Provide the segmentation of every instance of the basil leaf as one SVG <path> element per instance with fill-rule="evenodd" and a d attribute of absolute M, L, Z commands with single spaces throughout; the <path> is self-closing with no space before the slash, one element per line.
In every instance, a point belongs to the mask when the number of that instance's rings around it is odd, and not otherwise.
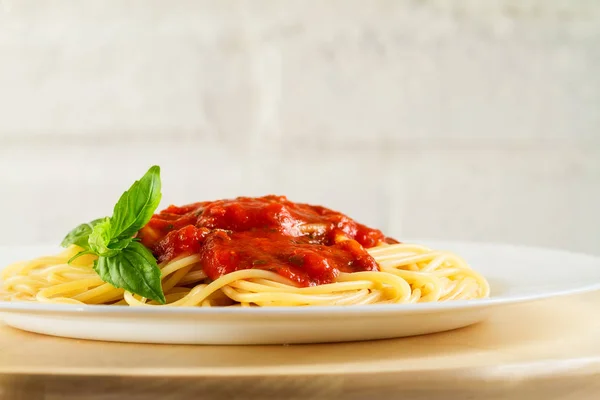
<path fill-rule="evenodd" d="M 78 226 L 68 233 L 61 243 L 61 246 L 66 248 L 71 245 L 76 245 L 85 249 L 89 250 L 88 240 L 89 236 L 92 233 L 93 227 L 105 219 L 100 218 L 87 223 L 82 224 Z"/>
<path fill-rule="evenodd" d="M 166 300 L 161 285 L 161 272 L 154 257 L 150 251 L 134 238 L 137 231 L 147 224 L 161 200 L 161 191 L 160 170 L 159 166 L 152 166 L 140 180 L 135 182 L 121 197 L 114 208 L 112 217 L 95 220 L 87 224 L 83 224 L 77 227 L 66 236 L 62 243 L 65 247 L 72 244 L 77 244 L 85 249 L 75 255 L 69 262 L 85 254 L 96 254 L 98 258 L 94 263 L 94 269 L 103 281 L 107 282 L 118 288 L 122 288 L 130 292 L 164 304 Z"/>
<path fill-rule="evenodd" d="M 94 226 L 93 230 L 88 239 L 89 247 L 93 252 L 100 256 L 104 256 L 108 257 L 116 255 L 119 251 L 112 251 L 109 247 L 111 239 L 110 233 L 111 229 L 111 222 L 109 218 L 107 218 L 102 221 Z"/>
<path fill-rule="evenodd" d="M 118 239 L 114 239 L 109 243 L 108 248 L 112 251 L 120 251 L 126 248 L 134 239 L 133 237 L 126 237 L 128 238 Z"/>
<path fill-rule="evenodd" d="M 132 237 L 140 229 L 147 224 L 160 202 L 161 198 L 160 166 L 152 166 L 140 180 L 135 182 L 121 197 L 114 207 L 111 223 L 110 237 L 115 238 Z"/>
<path fill-rule="evenodd" d="M 92 252 L 100 256 L 111 257 L 116 255 L 120 251 L 126 248 L 133 239 L 133 237 L 126 237 L 122 239 L 115 238 L 111 238 L 111 219 L 106 219 L 106 220 L 96 225 L 93 230 L 91 235 L 89 237 L 89 246 Z"/>
<path fill-rule="evenodd" d="M 99 257 L 94 267 L 101 279 L 117 288 L 122 288 L 132 293 L 157 301 L 164 305 L 166 301 L 161 284 L 161 272 L 154 257 L 150 251 L 140 243 L 136 241 L 131 241 L 128 246 L 112 257 Z"/>

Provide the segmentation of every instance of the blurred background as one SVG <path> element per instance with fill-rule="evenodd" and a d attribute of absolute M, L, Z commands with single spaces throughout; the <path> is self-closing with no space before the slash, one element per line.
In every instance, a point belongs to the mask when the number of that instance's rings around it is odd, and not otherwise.
<path fill-rule="evenodd" d="M 600 2 L 594 0 L 398 1 L 393 0 L 201 1 L 184 0 L 156 1 L 0 0 L 0 204 L 2 211 L 1 244 L 58 243 L 75 224 L 110 213 L 120 194 L 152 164 L 162 165 L 164 206 L 241 195 L 286 194 L 291 200 L 324 204 L 398 237 L 490 241 L 555 247 L 600 254 Z"/>

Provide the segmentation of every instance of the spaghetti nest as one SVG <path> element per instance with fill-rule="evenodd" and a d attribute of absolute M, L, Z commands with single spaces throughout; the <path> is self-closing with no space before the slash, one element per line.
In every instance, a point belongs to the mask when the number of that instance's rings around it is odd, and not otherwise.
<path fill-rule="evenodd" d="M 379 266 L 380 271 L 370 271 L 347 273 L 341 272 L 334 283 L 305 287 L 299 287 L 277 273 L 259 269 L 245 269 L 226 274 L 213 281 L 209 280 L 201 268 L 199 255 L 186 255 L 160 264 L 162 287 L 167 301 L 165 307 L 188 306 L 281 306 L 348 305 L 430 302 L 484 298 L 489 295 L 489 285 L 485 278 L 471 268 L 458 256 L 449 252 L 432 250 L 424 246 L 408 244 L 385 244 L 367 250 Z M 82 249 L 74 244 L 59 254 L 13 264 L 0 272 L 0 299 L 11 301 L 35 301 L 49 303 L 88 304 L 106 304 L 140 306 L 162 306 L 155 302 L 114 287 L 100 278 L 93 269 L 95 256 L 88 255 L 77 258 L 69 264 L 69 260 Z"/>

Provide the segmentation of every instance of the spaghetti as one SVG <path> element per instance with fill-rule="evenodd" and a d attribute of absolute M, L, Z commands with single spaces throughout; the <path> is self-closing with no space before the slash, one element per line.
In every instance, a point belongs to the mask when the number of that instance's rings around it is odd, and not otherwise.
<path fill-rule="evenodd" d="M 488 297 L 489 286 L 486 280 L 456 255 L 443 251 L 433 251 L 423 246 L 404 244 L 385 244 L 368 250 L 380 267 L 380 271 L 366 271 L 350 273 L 341 273 L 335 283 L 305 287 L 301 287 L 275 272 L 258 269 L 246 269 L 233 272 L 211 281 L 202 270 L 199 254 L 186 255 L 160 264 L 163 288 L 168 306 L 285 306 L 382 304 L 380 303 L 409 303 L 474 299 Z M 68 261 L 81 249 L 73 246 L 57 255 L 14 264 L 4 269 L 0 275 L 4 300 L 80 304 L 109 304 L 139 306 L 157 305 L 156 301 L 150 301 L 103 282 L 92 268 L 94 256 L 82 256 L 69 265 Z"/>
<path fill-rule="evenodd" d="M 249 197 L 194 203 L 181 207 L 171 206 L 157 214 L 153 214 L 161 198 L 160 167 L 154 166 L 120 197 L 111 216 L 80 225 L 71 231 L 61 243 L 66 249 L 61 253 L 11 265 L 0 272 L 0 299 L 12 301 L 35 301 L 48 303 L 101 304 L 140 306 L 301 306 L 431 302 L 482 298 L 489 296 L 489 286 L 485 278 L 473 270 L 458 256 L 449 252 L 432 250 L 423 246 L 401 243 L 340 213 L 324 207 L 292 202 L 282 196 Z"/>

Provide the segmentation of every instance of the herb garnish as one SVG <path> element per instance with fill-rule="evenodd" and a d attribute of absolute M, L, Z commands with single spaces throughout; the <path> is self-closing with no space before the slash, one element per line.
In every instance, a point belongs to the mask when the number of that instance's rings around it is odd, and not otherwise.
<path fill-rule="evenodd" d="M 161 197 L 160 167 L 153 165 L 140 180 L 135 182 L 120 198 L 114 207 L 112 216 L 95 220 L 89 223 L 79 225 L 68 234 L 60 244 L 64 247 L 77 245 L 84 249 L 70 261 L 84 254 L 96 254 L 99 258 L 94 263 L 94 269 L 102 280 L 116 287 L 158 302 L 162 304 L 166 302 L 161 284 L 161 272 L 154 257 L 151 252 L 134 238 L 135 233 L 147 224 L 159 204 Z"/>

